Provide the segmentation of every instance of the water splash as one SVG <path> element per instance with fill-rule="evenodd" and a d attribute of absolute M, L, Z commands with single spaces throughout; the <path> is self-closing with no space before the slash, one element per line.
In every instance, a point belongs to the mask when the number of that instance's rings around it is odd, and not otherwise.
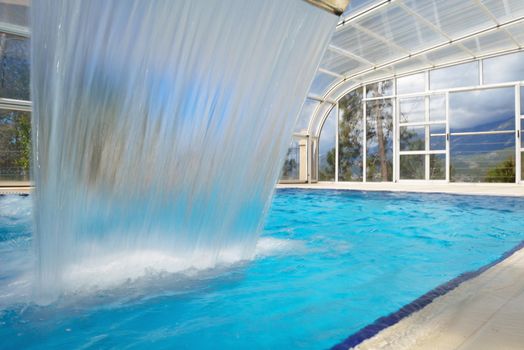
<path fill-rule="evenodd" d="M 72 270 L 89 271 L 82 282 L 90 283 L 90 276 L 106 273 L 113 265 L 126 276 L 133 277 L 152 268 L 168 269 L 173 266 L 206 267 L 234 260 L 250 259 L 254 256 L 257 237 L 295 121 L 337 18 L 301 0 L 280 1 L 200 0 L 188 1 L 158 0 L 109 1 L 42 0 L 32 3 L 32 84 L 35 166 L 35 242 L 37 257 L 37 288 L 40 301 L 52 299 L 71 287 L 64 281 Z"/>

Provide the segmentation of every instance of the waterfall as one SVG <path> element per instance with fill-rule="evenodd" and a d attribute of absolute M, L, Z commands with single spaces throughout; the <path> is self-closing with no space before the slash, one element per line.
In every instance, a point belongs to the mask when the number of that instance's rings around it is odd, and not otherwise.
<path fill-rule="evenodd" d="M 82 287 L 104 287 L 155 272 L 175 272 L 209 268 L 252 258 L 259 233 L 294 125 L 322 55 L 338 18 L 301 0 L 267 0 L 253 1 L 231 0 L 138 0 L 118 1 L 96 0 L 38 0 L 31 3 L 32 31 L 32 74 L 35 228 L 35 246 L 37 257 L 37 295 L 42 302 Z"/>

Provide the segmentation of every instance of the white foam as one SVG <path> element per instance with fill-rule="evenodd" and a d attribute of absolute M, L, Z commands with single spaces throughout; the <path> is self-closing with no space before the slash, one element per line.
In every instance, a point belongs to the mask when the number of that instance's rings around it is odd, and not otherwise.
<path fill-rule="evenodd" d="M 254 254 L 246 257 L 245 251 L 242 247 L 225 249 L 217 257 L 211 252 L 202 251 L 188 255 L 174 256 L 161 251 L 153 250 L 144 250 L 133 252 L 118 253 L 106 255 L 96 260 L 82 261 L 69 267 L 63 275 L 63 282 L 66 291 L 74 292 L 79 291 L 107 289 L 114 288 L 126 283 L 131 283 L 145 277 L 147 278 L 164 277 L 171 274 L 180 274 L 191 277 L 199 274 L 199 272 L 218 268 L 226 268 L 256 258 L 263 258 L 269 256 L 302 252 L 306 249 L 303 241 L 272 238 L 272 237 L 259 238 Z"/>

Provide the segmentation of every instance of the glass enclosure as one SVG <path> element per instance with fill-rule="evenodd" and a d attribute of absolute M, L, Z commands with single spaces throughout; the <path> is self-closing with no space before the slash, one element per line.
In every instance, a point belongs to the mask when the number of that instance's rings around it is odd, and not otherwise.
<path fill-rule="evenodd" d="M 337 109 L 333 108 L 325 121 L 319 138 L 318 167 L 318 179 L 321 181 L 335 181 L 336 166 L 335 162 L 336 154 L 337 115 Z"/>
<path fill-rule="evenodd" d="M 31 142 L 30 87 L 29 83 L 30 75 L 30 57 L 29 38 L 5 32 L 0 27 L 0 183 L 27 183 L 29 179 L 29 171 L 31 159 Z M 5 21 L 9 18 L 8 24 L 21 25 L 27 25 L 27 7 L 2 3 L 0 7 L 0 21 Z"/>
<path fill-rule="evenodd" d="M 518 52 L 420 72 L 392 79 L 365 84 L 345 94 L 338 102 L 338 125 L 334 126 L 335 112 L 331 112 L 320 135 L 319 181 L 362 181 L 366 182 L 409 181 L 487 182 L 508 183 L 520 182 L 524 175 L 524 142 L 520 134 L 524 127 L 524 67 L 523 52 Z M 325 153 L 328 147 L 333 161 Z M 335 177 L 333 163 L 338 165 Z M 337 126 L 338 130 L 336 138 L 333 131 Z"/>

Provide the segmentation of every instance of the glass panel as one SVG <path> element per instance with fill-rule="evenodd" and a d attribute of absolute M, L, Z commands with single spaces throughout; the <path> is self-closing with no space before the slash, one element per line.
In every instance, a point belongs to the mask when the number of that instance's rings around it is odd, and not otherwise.
<path fill-rule="evenodd" d="M 392 59 L 390 58 L 402 56 L 403 52 L 384 44 L 384 42 L 371 35 L 368 34 L 353 26 L 345 26 L 345 27 L 335 32 L 332 37 L 331 44 L 349 51 L 375 64 L 383 63 Z"/>
<path fill-rule="evenodd" d="M 29 12 L 28 1 L 24 1 L 0 0 L 0 22 L 2 22 L 16 25 L 26 27 L 28 26 Z"/>
<path fill-rule="evenodd" d="M 515 137 L 512 133 L 510 134 L 478 135 L 456 136 L 451 135 L 451 148 L 450 169 L 451 181 L 456 182 L 515 182 Z"/>
<path fill-rule="evenodd" d="M 446 160 L 446 155 L 444 154 L 431 154 L 430 157 L 430 180 L 445 180 L 446 176 L 445 172 Z"/>
<path fill-rule="evenodd" d="M 432 90 L 452 88 L 468 86 L 475 86 L 479 84 L 479 74 L 478 61 L 447 67 L 430 71 L 430 89 Z"/>
<path fill-rule="evenodd" d="M 29 181 L 29 171 L 31 152 L 31 127 L 30 112 L 6 110 L 1 109 L 0 112 L 0 181 Z"/>
<path fill-rule="evenodd" d="M 430 97 L 430 103 L 429 120 L 432 121 L 445 121 L 446 119 L 446 100 L 445 95 L 433 95 L 431 96 Z"/>
<path fill-rule="evenodd" d="M 515 53 L 491 58 L 483 60 L 483 79 L 485 84 L 507 82 L 524 80 L 524 52 Z"/>
<path fill-rule="evenodd" d="M 514 87 L 490 89 L 450 93 L 450 132 L 475 132 L 482 131 L 507 130 L 511 131 L 515 129 L 515 108 Z"/>
<path fill-rule="evenodd" d="M 310 99 L 306 99 L 303 106 L 298 118 L 294 131 L 296 133 L 306 133 L 308 129 L 310 119 L 315 111 L 320 102 Z"/>
<path fill-rule="evenodd" d="M 432 30 L 430 26 L 414 17 L 407 14 L 405 10 L 393 2 L 392 3 L 382 7 L 371 13 L 358 17 L 353 21 L 356 25 L 380 36 L 387 40 L 387 42 L 403 48 L 407 51 L 414 51 L 440 43 L 447 39 L 436 31 Z"/>
<path fill-rule="evenodd" d="M 425 97 L 421 96 L 422 97 L 405 98 L 399 100 L 399 105 L 400 123 L 423 122 L 425 121 Z"/>
<path fill-rule="evenodd" d="M 310 143 L 311 149 L 311 157 L 312 161 L 311 168 L 311 172 L 310 176 L 312 181 L 318 181 L 318 163 L 317 165 L 318 139 L 316 138 L 312 138 Z M 306 139 L 299 140 L 299 146 L 302 146 L 301 160 L 307 163 L 307 159 L 304 157 L 307 157 L 305 148 L 307 143 Z M 303 181 L 307 181 L 307 174 L 301 174 L 299 169 L 299 180 Z M 301 166 L 302 168 L 306 168 L 307 164 Z"/>
<path fill-rule="evenodd" d="M 320 64 L 320 67 L 339 74 L 343 74 L 347 72 L 358 68 L 364 65 L 358 61 L 351 59 L 336 52 L 328 48 L 325 53 L 323 58 Z"/>
<path fill-rule="evenodd" d="M 425 155 L 400 155 L 400 179 L 425 179 Z"/>
<path fill-rule="evenodd" d="M 445 135 L 446 131 L 445 124 L 440 125 L 440 124 L 436 125 L 430 125 L 430 150 L 445 150 L 446 148 L 446 139 Z"/>
<path fill-rule="evenodd" d="M 521 148 L 524 148 L 524 138 L 522 134 L 522 133 L 524 130 L 524 120 L 522 117 L 520 120 L 520 128 L 521 126 L 520 131 L 521 129 L 520 133 L 521 143 Z"/>
<path fill-rule="evenodd" d="M 391 96 L 393 93 L 393 81 L 391 80 L 385 80 L 387 81 L 383 81 L 367 85 L 366 88 L 366 97 L 369 98 L 387 96 Z"/>
<path fill-rule="evenodd" d="M 344 96 L 339 102 L 339 162 L 338 169 L 339 173 L 338 177 L 339 181 L 363 181 L 363 142 L 364 138 L 363 129 L 363 122 L 362 89 L 360 88 Z"/>
<path fill-rule="evenodd" d="M 29 39 L 27 38 L 0 32 L 0 97 L 23 100 L 29 100 L 29 81 L 30 77 L 29 62 Z"/>
<path fill-rule="evenodd" d="M 492 25 L 493 23 L 488 15 L 477 5 L 475 1 L 467 1 L 433 0 L 429 1 L 413 0 L 405 0 L 404 3 L 414 11 L 452 37 L 458 37 Z"/>
<path fill-rule="evenodd" d="M 300 150 L 299 141 L 296 139 L 294 137 L 288 149 L 285 160 L 283 166 L 281 176 L 281 181 L 299 181 L 300 154 Z"/>
<path fill-rule="evenodd" d="M 493 15 L 501 22 L 507 21 L 524 15 L 524 2 L 521 0 L 483 0 L 482 4 L 486 6 Z"/>
<path fill-rule="evenodd" d="M 400 127 L 400 151 L 421 151 L 425 150 L 425 126 L 406 126 L 404 127 Z"/>
<path fill-rule="evenodd" d="M 318 71 L 313 81 L 310 91 L 311 94 L 320 96 L 324 95 L 324 94 L 328 88 L 337 78 L 327 74 L 319 72 Z"/>
<path fill-rule="evenodd" d="M 524 115 L 524 87 L 521 87 L 520 90 L 520 114 L 523 115 Z"/>
<path fill-rule="evenodd" d="M 392 99 L 382 99 L 367 102 L 366 106 L 367 150 L 367 181 L 392 181 L 393 137 L 393 126 L 392 109 L 393 111 Z"/>
<path fill-rule="evenodd" d="M 521 87 L 520 90 L 520 115 L 524 115 L 524 87 Z"/>
<path fill-rule="evenodd" d="M 425 90 L 426 78 L 425 80 L 426 74 L 424 73 L 418 73 L 420 74 L 415 74 L 403 77 L 397 79 L 397 94 L 406 94 L 411 93 L 424 92 Z"/>
<path fill-rule="evenodd" d="M 364 8 L 369 7 L 381 1 L 379 0 L 351 0 L 349 4 L 342 16 L 342 18 L 349 14 L 352 14 L 359 10 L 363 10 Z"/>
<path fill-rule="evenodd" d="M 319 168 L 319 172 L 318 176 L 320 181 L 335 181 L 335 158 L 336 136 L 337 108 L 334 107 L 325 121 L 320 134 L 319 141 L 319 155 L 318 153 L 319 160 L 318 164 Z"/>
<path fill-rule="evenodd" d="M 437 49 L 428 51 L 427 53 L 421 56 L 433 63 L 433 65 L 438 65 L 451 64 L 458 61 L 466 59 L 471 58 L 471 55 L 460 46 L 456 44 L 446 45 Z"/>
<path fill-rule="evenodd" d="M 521 47 L 524 46 L 524 23 L 520 22 L 517 21 L 516 23 L 511 25 L 505 26 L 505 28 L 512 36 L 521 46 Z"/>
<path fill-rule="evenodd" d="M 522 183 L 524 180 L 524 162 L 522 162 L 522 161 L 524 158 L 524 152 L 521 152 L 521 181 Z"/>
<path fill-rule="evenodd" d="M 498 29 L 500 30 L 493 31 L 480 35 L 474 37 L 467 40 L 462 41 L 461 44 L 465 47 L 471 52 L 475 55 L 487 55 L 491 53 L 499 53 L 505 50 L 518 49 L 518 46 L 507 33 L 505 29 Z"/>

